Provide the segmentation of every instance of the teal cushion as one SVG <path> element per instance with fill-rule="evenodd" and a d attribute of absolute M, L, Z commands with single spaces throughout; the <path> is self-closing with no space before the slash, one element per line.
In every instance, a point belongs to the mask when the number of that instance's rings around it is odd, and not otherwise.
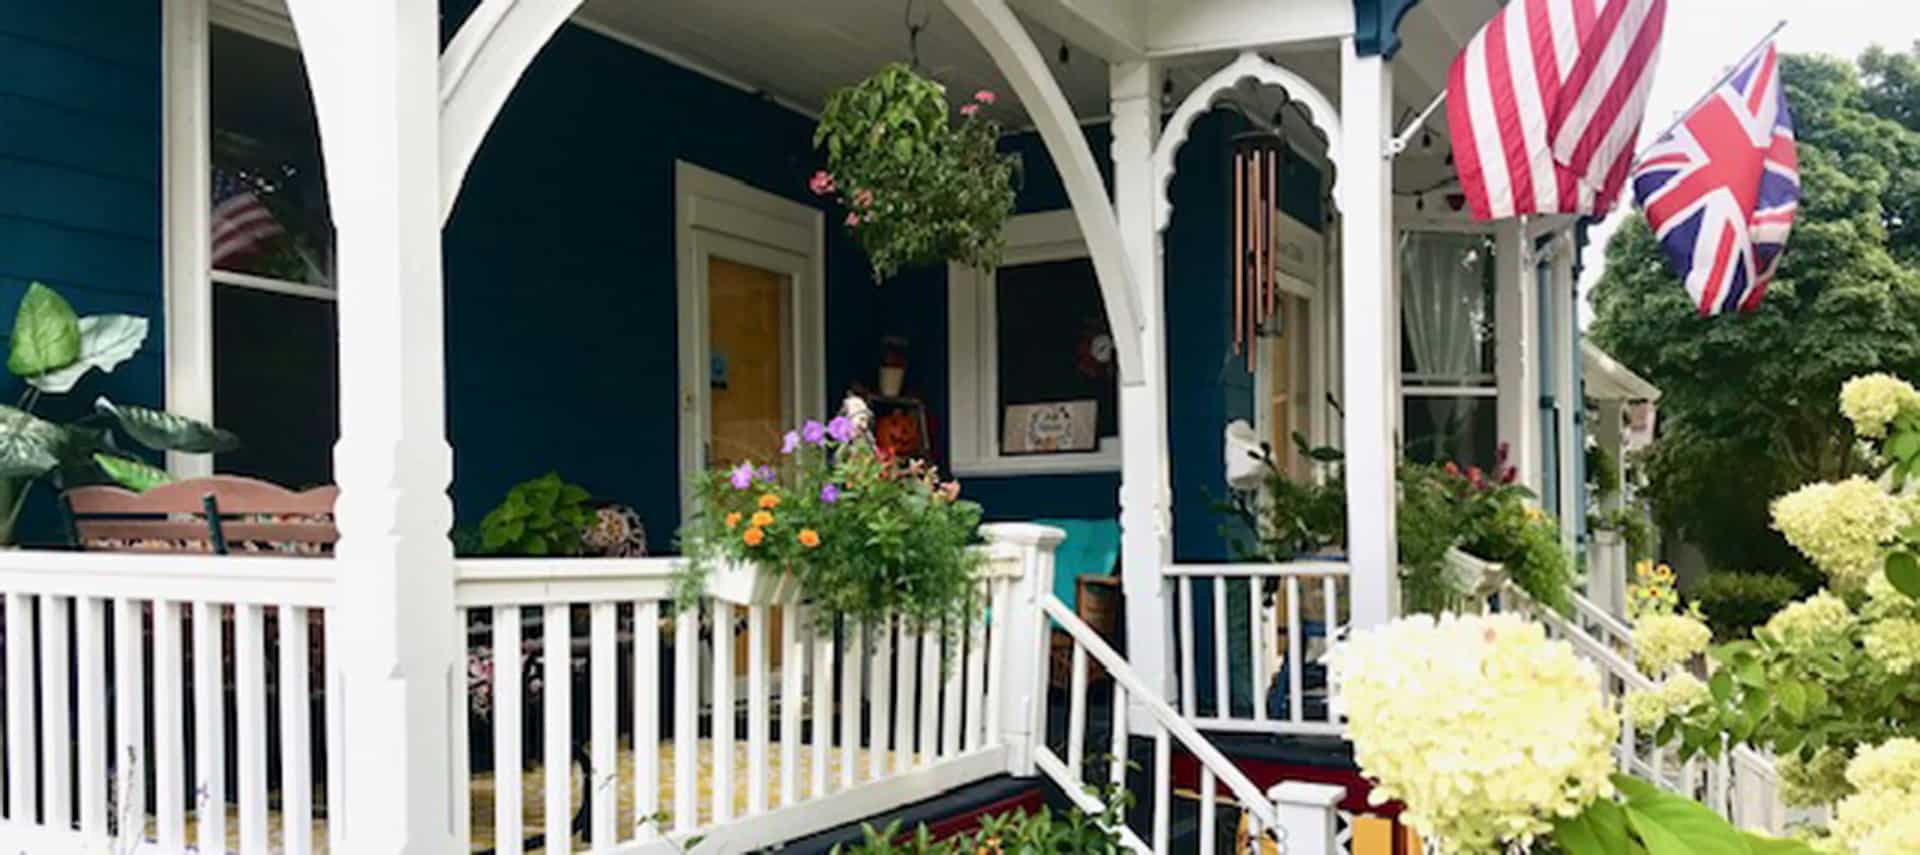
<path fill-rule="evenodd" d="M 1117 565 L 1120 549 L 1120 529 L 1116 519 L 1035 519 L 1032 523 L 1058 528 L 1066 532 L 1066 538 L 1056 551 L 1054 585 L 1055 596 L 1070 608 L 1077 608 L 1076 579 L 1082 575 L 1110 576 Z"/>

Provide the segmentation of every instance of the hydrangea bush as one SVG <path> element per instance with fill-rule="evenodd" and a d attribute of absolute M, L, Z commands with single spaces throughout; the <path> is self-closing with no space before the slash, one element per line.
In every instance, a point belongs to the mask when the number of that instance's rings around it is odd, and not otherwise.
<path fill-rule="evenodd" d="M 810 421 L 783 436 L 782 457 L 777 463 L 745 461 L 695 479 L 695 512 L 681 530 L 681 547 L 689 560 L 677 586 L 677 602 L 694 602 L 704 591 L 707 577 L 718 563 L 733 562 L 792 574 L 801 596 L 824 622 L 844 618 L 864 626 L 900 616 L 916 626 L 929 626 L 965 616 L 975 594 L 979 556 L 967 547 L 975 540 L 982 512 L 976 504 L 959 499 L 959 482 L 941 479 L 936 469 L 923 461 L 896 457 L 877 451 L 859 415 L 843 415 L 827 422 Z"/>
<path fill-rule="evenodd" d="M 1713 648 L 1705 702 L 1692 693 L 1688 703 L 1629 700 L 1634 717 L 1658 718 L 1658 740 L 1679 739 L 1683 756 L 1719 751 L 1728 741 L 1770 748 L 1779 756 L 1784 798 L 1791 804 L 1837 806 L 1829 835 L 1817 842 L 1826 851 L 1854 853 L 1920 853 L 1920 723 L 1920 520 L 1920 392 L 1898 378 L 1877 374 L 1853 379 L 1843 386 L 1839 407 L 1858 437 L 1862 474 L 1837 482 L 1808 485 L 1776 500 L 1772 508 L 1774 526 L 1827 575 L 1828 588 L 1781 609 L 1749 637 Z M 1639 639 L 1641 661 L 1671 639 Z"/>

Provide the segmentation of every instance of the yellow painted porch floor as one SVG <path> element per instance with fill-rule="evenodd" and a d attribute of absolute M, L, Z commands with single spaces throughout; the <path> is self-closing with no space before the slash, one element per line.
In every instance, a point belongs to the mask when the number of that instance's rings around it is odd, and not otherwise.
<path fill-rule="evenodd" d="M 472 843 L 475 850 L 495 849 L 495 784 L 493 772 L 474 775 L 471 790 Z M 630 744 L 622 743 L 617 758 L 619 781 L 616 828 L 621 839 L 633 838 L 635 826 L 635 794 L 631 785 L 636 759 Z M 545 831 L 545 768 L 534 767 L 522 774 L 522 821 L 525 834 L 530 837 Z M 697 802 L 701 825 L 711 820 L 714 780 L 714 756 L 712 740 L 699 741 Z M 676 772 L 674 743 L 669 739 L 659 745 L 660 794 L 661 810 L 666 812 L 665 827 L 672 828 L 672 806 Z M 749 777 L 746 741 L 733 742 L 733 815 L 742 817 L 747 811 Z M 769 745 L 767 776 L 770 808 L 782 807 L 779 783 L 783 766 L 778 742 Z M 798 779 L 802 800 L 808 798 L 813 762 L 812 746 L 804 744 L 799 752 Z M 272 851 L 283 851 L 283 814 L 276 807 L 269 815 L 269 833 Z M 830 791 L 838 787 L 843 752 L 836 746 L 828 750 L 828 778 Z M 856 752 L 855 783 L 869 782 L 870 752 L 862 748 Z M 230 850 L 239 850 L 237 810 L 233 805 L 228 805 L 227 843 Z M 313 852 L 329 853 L 325 820 L 314 821 Z M 578 811 L 582 781 L 578 767 L 571 767 L 572 812 Z M 187 840 L 197 839 L 197 827 L 193 814 L 188 817 Z M 575 835 L 576 843 L 584 845 L 584 837 Z M 528 848 L 529 853 L 542 852 L 542 848 Z"/>

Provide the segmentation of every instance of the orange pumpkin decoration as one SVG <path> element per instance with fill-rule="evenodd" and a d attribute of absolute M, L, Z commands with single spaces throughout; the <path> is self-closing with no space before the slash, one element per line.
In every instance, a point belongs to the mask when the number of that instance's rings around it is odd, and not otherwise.
<path fill-rule="evenodd" d="M 919 452 L 921 444 L 920 430 L 916 419 L 905 410 L 890 413 L 879 418 L 875 425 L 875 438 L 877 447 L 888 455 L 899 457 L 910 457 Z"/>

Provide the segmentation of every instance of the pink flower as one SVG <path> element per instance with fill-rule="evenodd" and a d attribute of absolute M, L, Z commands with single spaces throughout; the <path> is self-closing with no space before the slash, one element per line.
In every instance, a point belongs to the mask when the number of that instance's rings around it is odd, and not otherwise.
<path fill-rule="evenodd" d="M 855 207 L 864 209 L 870 207 L 873 203 L 873 194 L 871 190 L 863 188 L 855 192 L 852 200 Z"/>
<path fill-rule="evenodd" d="M 990 90 L 983 89 L 978 91 L 974 94 L 974 100 L 982 104 L 991 104 L 995 103 L 997 96 Z"/>
<path fill-rule="evenodd" d="M 831 174 L 823 170 L 818 170 L 809 181 L 809 188 L 815 195 L 825 195 L 833 192 L 836 188 L 835 179 Z"/>
<path fill-rule="evenodd" d="M 849 228 L 856 227 L 860 224 L 860 218 L 859 213 L 849 212 L 845 220 L 845 225 L 849 227 Z"/>
<path fill-rule="evenodd" d="M 971 118 L 977 114 L 979 109 L 979 104 L 970 103 L 964 105 L 959 108 L 959 112 L 962 116 Z"/>

